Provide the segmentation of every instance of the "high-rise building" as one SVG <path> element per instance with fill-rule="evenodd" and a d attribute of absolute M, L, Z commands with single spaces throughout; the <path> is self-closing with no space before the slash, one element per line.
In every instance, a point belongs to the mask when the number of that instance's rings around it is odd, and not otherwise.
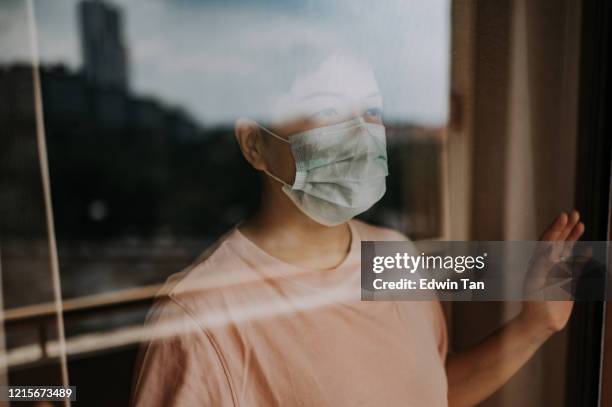
<path fill-rule="evenodd" d="M 128 82 L 128 59 L 126 47 L 123 40 L 122 23 L 122 15 L 118 8 L 101 0 L 82 0 L 79 5 L 79 19 L 81 34 L 81 44 L 83 60 L 83 72 L 87 80 L 94 85 L 102 87 L 126 90 Z"/>

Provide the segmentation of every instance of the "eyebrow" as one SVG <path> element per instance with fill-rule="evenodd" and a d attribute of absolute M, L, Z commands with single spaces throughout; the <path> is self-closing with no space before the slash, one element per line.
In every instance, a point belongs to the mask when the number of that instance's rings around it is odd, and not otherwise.
<path fill-rule="evenodd" d="M 331 96 L 336 97 L 341 99 L 342 95 L 338 93 L 326 91 L 322 91 L 320 92 L 315 92 L 301 98 L 301 100 L 305 100 L 321 96 Z"/>
<path fill-rule="evenodd" d="M 338 98 L 342 98 L 343 96 L 342 94 L 334 92 L 326 91 L 321 91 L 319 92 L 315 92 L 301 98 L 301 100 L 306 100 L 322 96 L 330 96 Z M 381 95 L 381 93 L 377 91 L 378 92 L 374 92 L 367 95 L 366 98 L 376 97 Z"/>

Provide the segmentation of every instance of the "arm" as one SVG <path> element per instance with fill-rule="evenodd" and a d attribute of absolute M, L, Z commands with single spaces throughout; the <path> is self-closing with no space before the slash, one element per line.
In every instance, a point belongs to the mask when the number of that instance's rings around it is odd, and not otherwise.
<path fill-rule="evenodd" d="M 448 395 L 450 407 L 472 406 L 485 399 L 501 386 L 524 365 L 553 332 L 541 326 L 537 320 L 531 320 L 521 314 L 473 349 L 449 356 L 447 363 L 447 371 L 449 390 Z"/>
<path fill-rule="evenodd" d="M 151 341 L 145 345 L 136 373 L 132 394 L 131 406 L 136 407 L 208 406 L 234 406 L 226 375 L 222 367 L 216 351 L 206 335 L 195 321 L 185 311 L 170 299 L 156 303 L 151 313 L 153 317 L 147 323 L 147 333 L 151 335 Z"/>
<path fill-rule="evenodd" d="M 543 301 L 539 302 L 525 302 L 521 313 L 498 331 L 474 348 L 458 354 L 449 356 L 447 363 L 448 391 L 449 405 L 455 407 L 472 406 L 482 401 L 498 389 L 524 365 L 550 336 L 564 327 L 569 319 L 573 305 L 571 301 Z M 574 242 L 584 233 L 584 225 L 579 222 L 579 214 L 574 211 L 569 217 L 563 212 L 542 236 L 541 240 Z"/>

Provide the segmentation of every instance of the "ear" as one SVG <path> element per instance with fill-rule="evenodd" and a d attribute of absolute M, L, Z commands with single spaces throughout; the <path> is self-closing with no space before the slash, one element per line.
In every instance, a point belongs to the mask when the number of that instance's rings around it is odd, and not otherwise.
<path fill-rule="evenodd" d="M 253 120 L 241 118 L 235 122 L 235 136 L 242 153 L 246 160 L 256 169 L 262 171 L 268 169 L 263 156 L 261 134 L 260 129 Z"/>

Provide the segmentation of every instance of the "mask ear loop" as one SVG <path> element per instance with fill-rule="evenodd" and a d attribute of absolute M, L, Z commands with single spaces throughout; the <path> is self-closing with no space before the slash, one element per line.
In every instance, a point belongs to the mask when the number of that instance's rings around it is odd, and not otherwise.
<path fill-rule="evenodd" d="M 255 122 L 256 126 L 260 128 L 262 130 L 271 135 L 277 139 L 287 144 L 289 144 L 291 143 L 287 140 L 275 134 L 275 133 L 263 126 L 258 123 Z"/>
<path fill-rule="evenodd" d="M 278 177 L 272 174 L 266 170 L 264 170 L 264 174 L 265 173 L 269 176 L 275 180 L 288 187 L 291 188 L 291 185 L 288 184 Z"/>
<path fill-rule="evenodd" d="M 287 144 L 291 143 L 287 140 L 275 134 L 275 133 L 255 122 L 255 123 L 259 128 L 272 136 L 277 139 Z M 272 174 L 268 171 L 264 169 L 264 173 L 265 173 L 269 176 L 283 185 L 288 187 L 291 188 L 291 185 L 287 183 L 278 177 Z"/>

